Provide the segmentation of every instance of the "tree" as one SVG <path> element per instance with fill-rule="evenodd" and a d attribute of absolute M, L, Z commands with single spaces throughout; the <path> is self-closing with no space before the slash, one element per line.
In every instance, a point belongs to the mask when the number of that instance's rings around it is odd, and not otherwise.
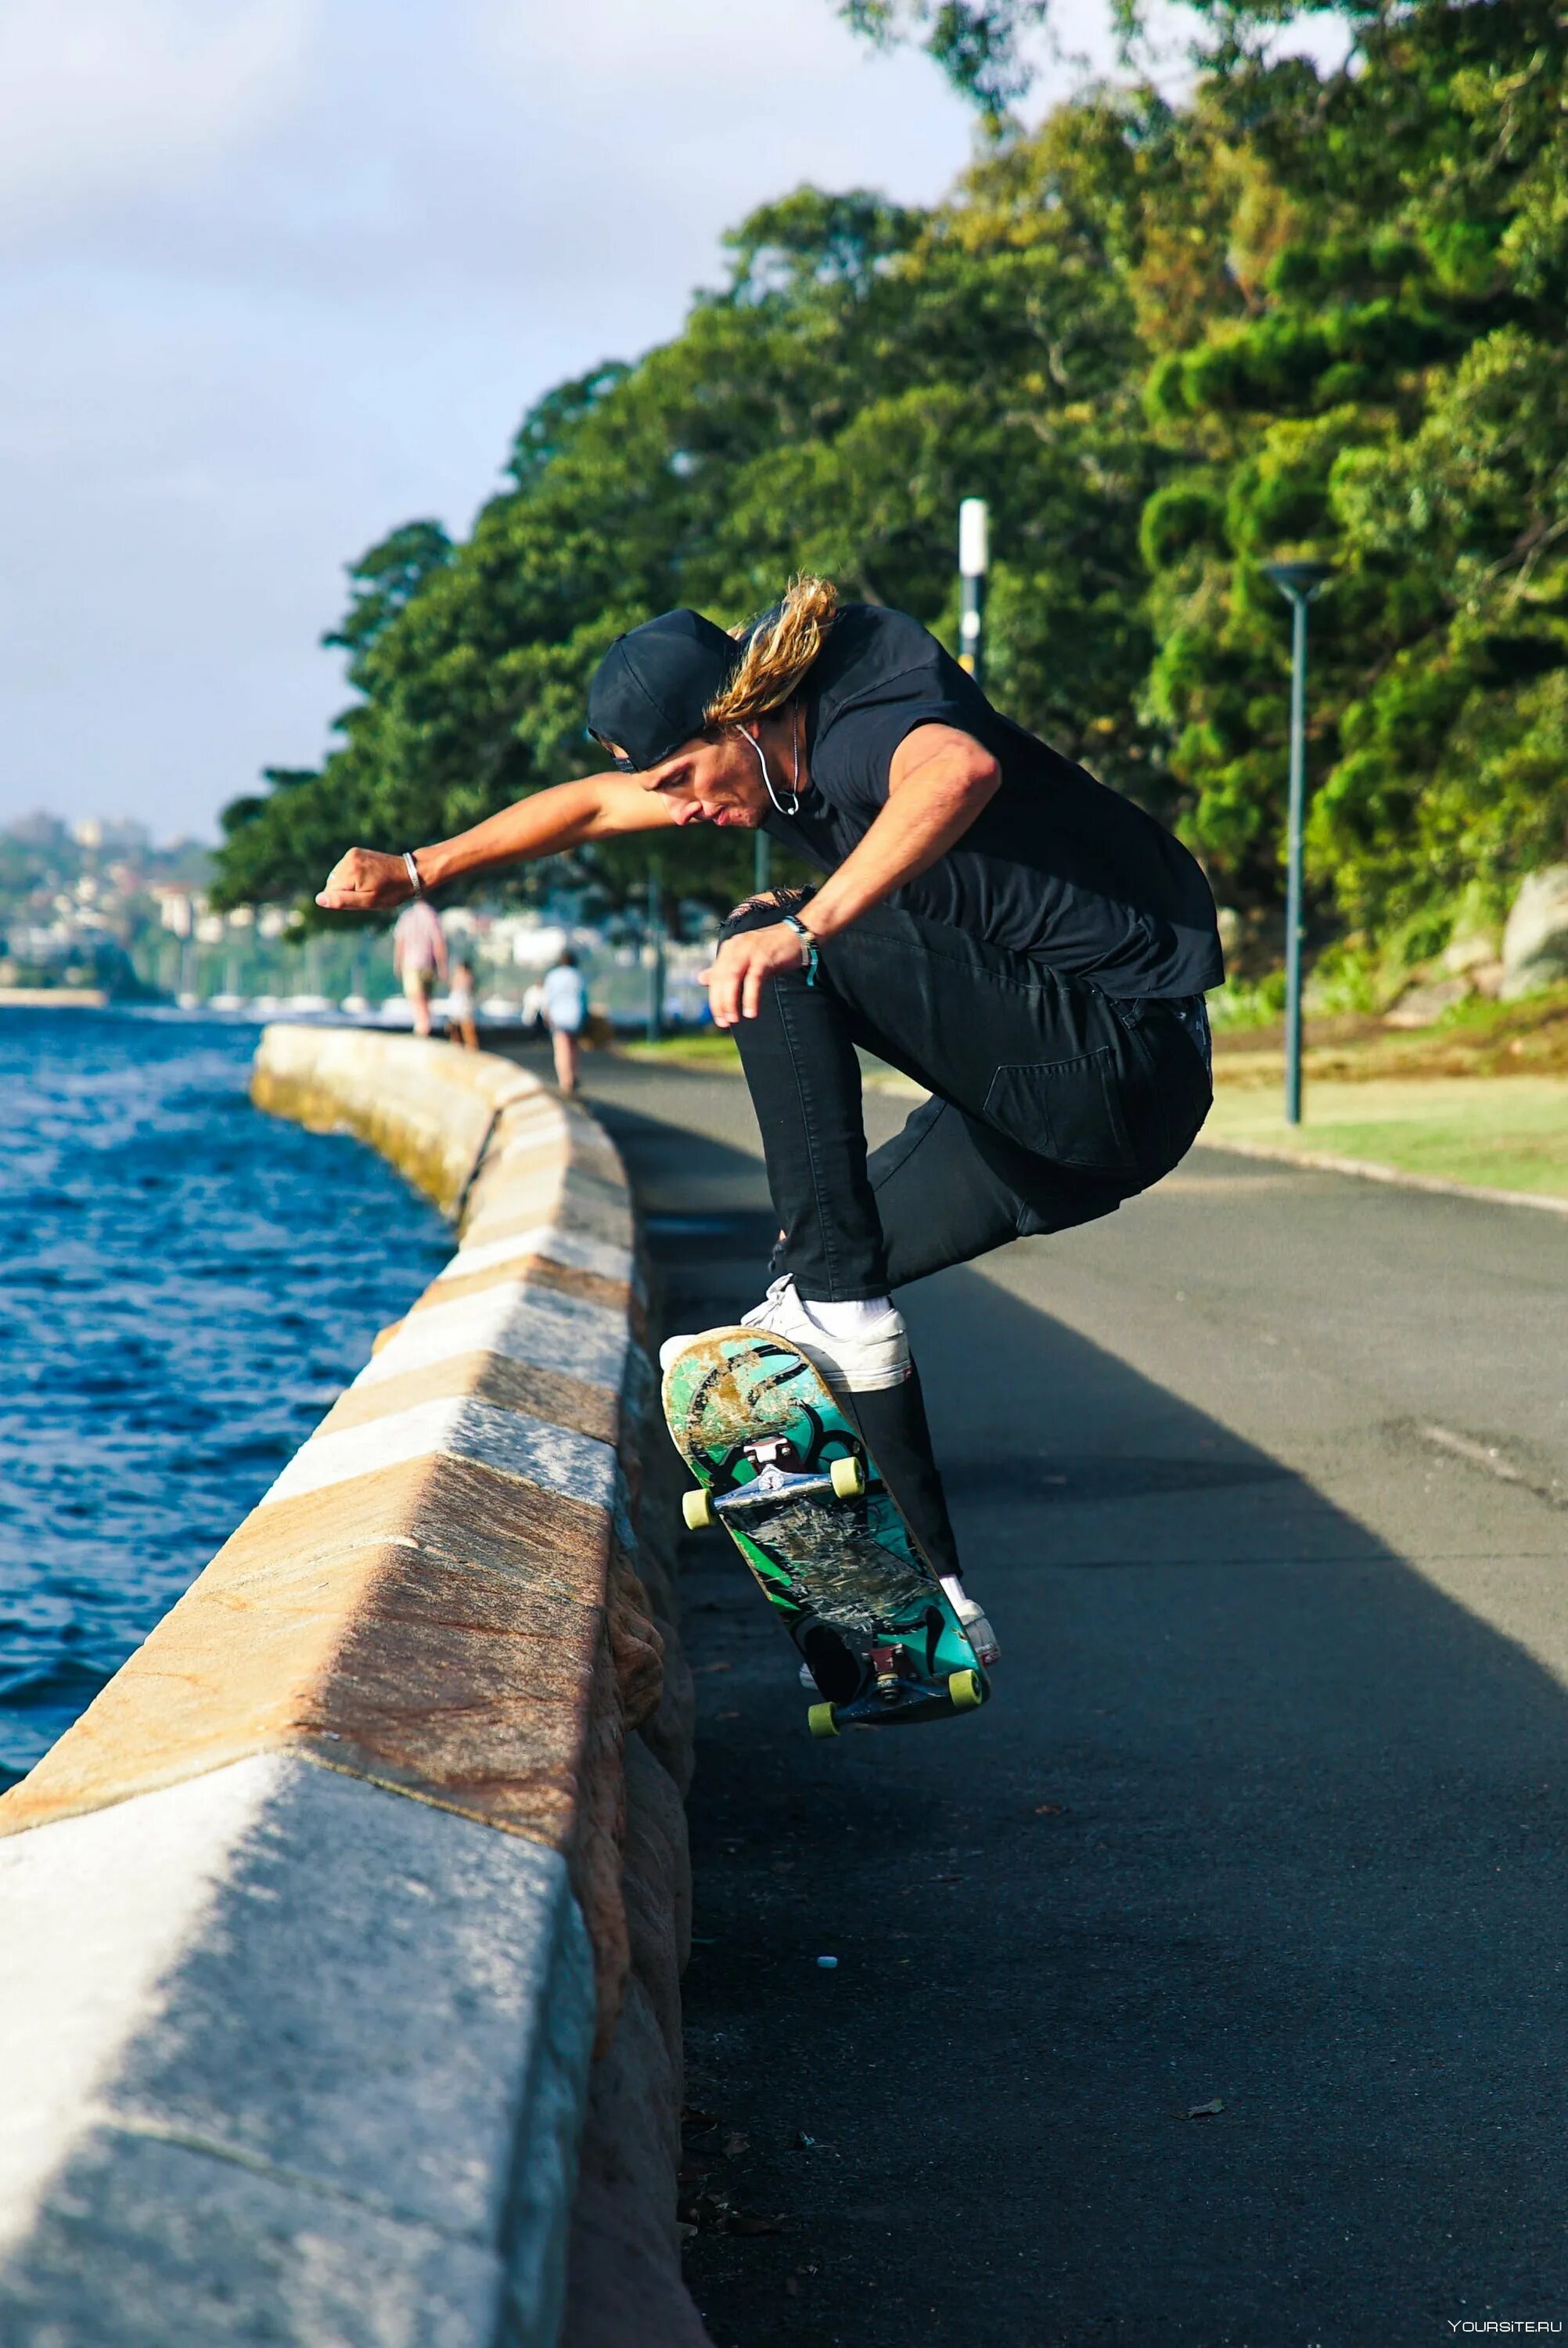
<path fill-rule="evenodd" d="M 999 128 L 1009 108 L 1027 93 L 1034 75 L 1022 48 L 1023 36 L 1043 24 L 1049 13 L 1049 0 L 839 0 L 838 14 L 855 31 L 886 48 L 914 36 L 964 96 L 975 103 L 992 129 Z"/>
<path fill-rule="evenodd" d="M 342 646 L 355 655 L 367 649 L 422 588 L 434 572 L 449 561 L 453 545 L 440 521 L 423 520 L 403 525 L 366 552 L 348 570 L 354 592 L 349 611 L 338 628 L 324 634 L 321 642 L 327 647 Z"/>
<path fill-rule="evenodd" d="M 1014 520 L 1000 533 L 994 640 L 1020 712 L 1142 774 L 1143 736 L 1126 713 L 1149 652 L 1136 618 L 1142 594 L 1135 519 L 1144 489 L 1133 318 L 1094 211 L 1095 180 L 1120 153 L 1116 138 L 1091 117 L 1022 153 L 985 163 L 952 205 L 919 214 L 867 193 L 804 190 L 752 215 L 729 239 L 730 281 L 696 303 L 682 334 L 633 367 L 608 367 L 551 394 L 526 417 L 514 444 L 511 485 L 485 507 L 466 541 L 413 569 L 422 541 L 403 530 L 354 566 L 355 603 L 338 634 L 354 645 L 349 677 L 357 694 L 321 776 L 230 809 L 218 895 L 310 895 L 333 856 L 355 838 L 395 844 L 449 834 L 526 791 L 587 770 L 595 756 L 581 733 L 587 676 L 618 631 L 684 601 L 733 626 L 766 609 L 796 568 L 822 568 L 850 595 L 898 603 L 950 633 L 957 621 L 952 542 L 959 498 L 986 493 Z M 749 845 L 721 834 L 685 835 L 679 858 L 687 888 L 724 904 L 749 880 Z M 571 876 L 624 893 L 645 870 L 647 844 L 607 844 L 576 860 Z"/>
<path fill-rule="evenodd" d="M 1155 262 L 1139 294 L 1155 348 L 1147 399 L 1154 430 L 1176 463 L 1143 518 L 1160 647 L 1151 677 L 1150 712 L 1172 729 L 1174 771 L 1194 797 L 1189 832 L 1230 901 L 1263 919 L 1277 906 L 1287 656 L 1285 613 L 1259 566 L 1278 553 L 1330 560 L 1337 575 L 1314 622 L 1313 761 L 1319 780 L 1308 848 L 1320 891 L 1355 929 L 1422 954 L 1441 943 L 1458 901 L 1497 909 L 1526 866 L 1560 849 L 1568 811 L 1561 779 L 1568 579 L 1555 551 L 1568 524 L 1563 467 L 1563 293 L 1562 25 L 1544 5 L 1462 6 L 1426 3 L 1361 23 L 1357 69 L 1321 78 L 1298 60 L 1269 65 L 1242 37 L 1265 12 L 1226 18 L 1226 70 L 1211 74 L 1179 130 L 1172 212 L 1201 225 L 1199 249 L 1223 265 L 1204 287 Z"/>

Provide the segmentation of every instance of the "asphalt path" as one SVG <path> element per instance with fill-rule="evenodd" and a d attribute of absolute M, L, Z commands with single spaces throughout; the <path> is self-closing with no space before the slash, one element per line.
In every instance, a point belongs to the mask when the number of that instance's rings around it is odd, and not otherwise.
<path fill-rule="evenodd" d="M 1457 2340 L 1459 2324 L 1568 2323 L 1568 1225 L 1556 1218 L 1198 1151 L 1155 1192 L 1087 1231 L 1015 1246 L 905 1294 L 969 1573 L 1004 1643 L 994 1701 L 982 1715 L 917 1731 L 810 1742 L 791 1653 L 722 1535 L 686 1538 L 682 1604 L 701 1706 L 692 1806 L 698 1941 L 686 1986 L 691 2131 L 688 2273 L 718 2348 L 980 2343 L 987 2348 L 1348 2348 Z M 770 1223 L 753 1122 L 740 1082 L 594 1057 L 586 1088 L 629 1160 L 663 1276 L 667 1327 L 735 1316 L 761 1294 Z M 873 1138 L 901 1123 L 908 1101 L 871 1096 Z"/>

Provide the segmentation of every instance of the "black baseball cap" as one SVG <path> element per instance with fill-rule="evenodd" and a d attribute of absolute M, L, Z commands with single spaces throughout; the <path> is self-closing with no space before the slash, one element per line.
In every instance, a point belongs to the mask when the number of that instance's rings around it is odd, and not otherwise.
<path fill-rule="evenodd" d="M 602 743 L 619 745 L 626 755 L 615 762 L 625 771 L 644 771 L 702 732 L 707 709 L 729 680 L 742 655 L 743 645 L 693 609 L 679 609 L 656 617 L 617 637 L 593 674 L 588 701 L 588 731 Z"/>

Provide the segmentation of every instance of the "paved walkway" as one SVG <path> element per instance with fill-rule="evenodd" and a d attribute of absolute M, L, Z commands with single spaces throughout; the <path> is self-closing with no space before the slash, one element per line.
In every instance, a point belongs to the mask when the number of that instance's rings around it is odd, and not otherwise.
<path fill-rule="evenodd" d="M 787 1651 L 718 1537 L 689 1541 L 684 1603 L 702 1712 L 693 1813 L 700 1941 L 687 1983 L 692 2100 L 722 2118 L 693 2147 L 710 2224 L 729 2208 L 786 2220 L 784 2232 L 700 2232 L 688 2268 L 719 2348 L 905 2348 L 912 2341 L 1009 2348 L 1346 2348 L 1448 2342 L 1461 2321 L 1568 2321 L 1568 1231 L 1553 1218 L 1198 1153 L 1154 1195 L 1086 1233 L 1020 1246 L 907 1297 L 973 1580 L 1006 1645 L 996 1702 L 973 1723 L 816 1746 Z M 756 1301 L 769 1225 L 753 1124 L 739 1082 L 591 1059 L 588 1082 L 642 1190 L 677 1324 L 701 1324 Z M 881 1098 L 869 1110 L 880 1133 L 907 1105 Z"/>

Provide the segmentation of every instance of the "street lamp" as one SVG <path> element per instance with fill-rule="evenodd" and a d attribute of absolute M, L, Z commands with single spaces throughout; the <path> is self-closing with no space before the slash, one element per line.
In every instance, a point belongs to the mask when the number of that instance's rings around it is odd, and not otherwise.
<path fill-rule="evenodd" d="M 959 502 L 958 561 L 961 598 L 959 664 L 978 683 L 983 685 L 982 623 L 984 583 L 989 563 L 988 505 L 984 499 L 970 497 Z"/>
<path fill-rule="evenodd" d="M 1285 1120 L 1290 1126 L 1300 1125 L 1302 1103 L 1301 1047 L 1301 971 L 1305 773 L 1305 715 L 1308 605 L 1332 574 L 1332 566 L 1322 562 L 1286 561 L 1263 565 L 1263 572 L 1292 606 L 1292 667 L 1287 834 L 1286 972 Z"/>
<path fill-rule="evenodd" d="M 661 1037 L 664 989 L 664 964 L 661 872 L 661 860 L 656 855 L 650 858 L 646 889 L 644 928 L 647 987 L 645 1034 L 648 1042 L 656 1044 Z"/>

